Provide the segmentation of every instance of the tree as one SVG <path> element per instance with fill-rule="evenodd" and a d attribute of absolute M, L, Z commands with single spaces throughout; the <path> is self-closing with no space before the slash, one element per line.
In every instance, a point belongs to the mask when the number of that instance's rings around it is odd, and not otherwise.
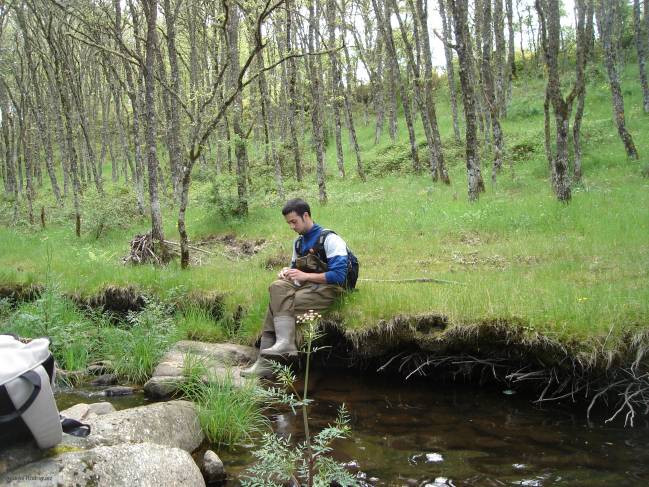
<path fill-rule="evenodd" d="M 640 0 L 633 0 L 633 9 L 634 35 L 638 60 L 640 80 L 643 92 L 643 108 L 645 113 L 649 113 L 649 84 L 647 80 L 646 67 L 646 59 L 647 39 L 649 36 L 649 30 L 643 28 L 640 12 Z M 649 25 L 649 1 L 645 1 L 645 10 L 644 14 L 646 23 Z"/>
<path fill-rule="evenodd" d="M 601 40 L 604 50 L 607 71 L 612 99 L 613 116 L 617 127 L 619 136 L 623 143 L 628 156 L 638 160 L 639 157 L 633 139 L 626 127 L 624 101 L 619 79 L 619 75 L 617 69 L 617 43 L 613 36 L 614 26 L 620 21 L 620 6 L 618 0 L 611 1 L 600 1 L 597 10 L 598 24 L 600 31 Z"/>
<path fill-rule="evenodd" d="M 460 80 L 461 84 L 466 126 L 465 131 L 465 148 L 468 186 L 468 196 L 470 201 L 475 201 L 479 198 L 479 194 L 485 190 L 480 168 L 477 137 L 476 108 L 473 73 L 474 73 L 473 57 L 468 24 L 468 0 L 449 0 L 449 6 L 452 11 L 455 34 L 455 43 L 454 47 L 458 55 Z"/>

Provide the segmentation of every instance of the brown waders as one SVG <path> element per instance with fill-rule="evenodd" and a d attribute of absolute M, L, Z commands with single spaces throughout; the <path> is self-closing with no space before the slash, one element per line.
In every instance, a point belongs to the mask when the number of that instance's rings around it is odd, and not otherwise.
<path fill-rule="evenodd" d="M 295 329 L 296 317 L 310 310 L 321 312 L 330 307 L 343 292 L 343 288 L 337 285 L 306 282 L 300 285 L 284 280 L 278 279 L 269 286 L 270 300 L 263 327 L 260 345 L 260 356 L 252 367 L 243 371 L 243 375 L 252 374 L 266 376 L 272 374 L 267 360 L 261 355 L 272 356 L 294 355 L 298 352 L 295 343 Z M 296 267 L 307 272 L 326 272 L 326 265 L 312 255 L 297 259 Z"/>

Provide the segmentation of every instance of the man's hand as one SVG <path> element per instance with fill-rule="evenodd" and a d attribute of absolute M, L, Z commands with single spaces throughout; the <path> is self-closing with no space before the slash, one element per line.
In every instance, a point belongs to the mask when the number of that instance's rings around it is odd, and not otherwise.
<path fill-rule="evenodd" d="M 288 267 L 284 267 L 278 274 L 278 278 L 284 280 L 289 280 L 287 276 L 286 275 L 286 271 L 290 270 L 290 268 Z"/>
<path fill-rule="evenodd" d="M 291 281 L 304 282 L 309 280 L 309 274 L 294 268 L 286 268 L 283 273 L 285 279 Z"/>

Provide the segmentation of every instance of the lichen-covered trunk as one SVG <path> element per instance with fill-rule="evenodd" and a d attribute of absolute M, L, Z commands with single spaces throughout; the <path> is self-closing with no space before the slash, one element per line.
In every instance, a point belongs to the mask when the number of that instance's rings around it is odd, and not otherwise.
<path fill-rule="evenodd" d="M 612 100 L 612 106 L 614 119 L 617 126 L 619 136 L 623 143 L 628 156 L 637 159 L 639 157 L 632 137 L 626 127 L 624 101 L 619 79 L 619 75 L 617 69 L 617 44 L 613 38 L 613 32 L 614 24 L 619 14 L 617 2 L 612 2 L 611 6 L 605 2 L 601 2 L 598 11 L 600 17 L 599 21 L 607 71 Z"/>
<path fill-rule="evenodd" d="M 409 87 L 406 80 L 401 79 L 399 63 L 390 22 L 391 13 L 390 2 L 386 0 L 384 4 L 384 12 L 380 10 L 376 0 L 371 0 L 377 19 L 380 31 L 387 49 L 389 62 L 392 68 L 391 70 L 399 93 L 403 108 L 405 121 L 407 126 L 413 170 L 418 173 L 421 169 L 418 155 L 411 104 L 411 99 L 409 93 Z"/>
<path fill-rule="evenodd" d="M 638 62 L 640 80 L 643 92 L 643 108 L 645 113 L 649 113 L 649 85 L 646 72 L 646 51 L 649 34 L 649 30 L 643 32 L 643 27 L 641 21 L 640 4 L 640 0 L 633 0 L 633 8 L 634 33 Z M 646 6 L 645 9 L 645 19 L 649 24 L 649 13 Z"/>
<path fill-rule="evenodd" d="M 234 147 L 236 162 L 236 169 L 238 204 L 237 213 L 242 216 L 248 215 L 248 161 L 246 143 L 246 135 L 242 127 L 243 109 L 242 95 L 238 92 L 232 104 L 231 117 L 232 128 L 235 136 Z M 230 90 L 237 90 L 238 78 L 240 70 L 239 51 L 239 28 L 240 20 L 239 8 L 233 4 L 230 8 L 227 25 L 228 55 L 228 80 Z"/>
<path fill-rule="evenodd" d="M 448 0 L 453 15 L 456 44 L 455 48 L 457 52 L 459 61 L 459 70 L 466 124 L 465 131 L 467 180 L 468 184 L 468 197 L 470 201 L 476 201 L 479 197 L 480 192 L 484 191 L 484 183 L 481 175 L 477 136 L 476 111 L 475 103 L 473 55 L 471 51 L 470 36 L 468 26 L 468 0 Z"/>
<path fill-rule="evenodd" d="M 287 61 L 287 75 L 286 86 L 288 97 L 288 115 L 289 137 L 295 170 L 295 176 L 297 181 L 302 181 L 303 177 L 303 167 L 301 159 L 296 126 L 295 122 L 297 114 L 297 70 L 295 60 L 292 58 Z M 292 48 L 292 15 L 291 0 L 286 0 L 286 46 L 287 52 L 291 52 Z"/>
<path fill-rule="evenodd" d="M 324 144 L 323 127 L 321 111 L 322 95 L 322 83 L 319 56 L 309 56 L 309 64 L 311 80 L 311 119 L 312 123 L 314 147 L 316 155 L 316 175 L 319 193 L 319 202 L 324 205 L 327 201 L 326 181 L 324 159 Z M 316 6 L 320 7 L 317 1 L 315 6 L 313 1 L 309 3 L 309 15 L 308 44 L 309 52 L 315 52 L 314 42 L 317 28 Z"/>
<path fill-rule="evenodd" d="M 379 143 L 381 138 L 384 125 L 385 113 L 385 83 L 383 77 L 384 63 L 382 53 L 382 40 L 380 37 L 377 41 L 376 52 L 377 63 L 376 76 L 373 81 L 374 91 L 374 97 L 373 97 L 376 115 L 374 145 Z"/>
<path fill-rule="evenodd" d="M 504 108 L 503 117 L 506 116 L 506 110 L 512 96 L 512 87 L 513 79 L 516 78 L 515 45 L 515 39 L 513 17 L 513 0 L 505 0 L 506 13 L 507 19 L 508 39 L 507 46 L 508 50 L 507 65 L 507 84 Z"/>
<path fill-rule="evenodd" d="M 157 117 L 155 105 L 155 62 L 157 38 L 156 25 L 158 4 L 157 0 L 146 0 L 143 5 L 147 22 L 146 47 L 144 80 L 145 84 L 146 134 L 148 181 L 152 230 L 152 237 L 158 244 L 159 257 L 164 264 L 167 260 L 167 254 L 162 223 L 162 219 L 158 188 L 157 128 Z"/>
<path fill-rule="evenodd" d="M 453 63 L 452 51 L 450 46 L 451 42 L 451 29 L 449 25 L 450 18 L 445 5 L 445 0 L 438 0 L 439 12 L 442 22 L 442 31 L 444 42 L 444 50 L 446 65 L 446 71 L 452 115 L 453 126 L 453 130 L 455 142 L 459 144 L 461 141 L 457 103 L 457 95 L 455 83 L 455 69 Z"/>
<path fill-rule="evenodd" d="M 504 35 L 504 25 L 503 0 L 494 0 L 493 21 L 493 25 L 495 36 L 495 47 L 494 58 L 495 98 L 497 105 L 497 112 L 499 117 L 506 117 L 506 86 L 507 82 L 506 77 L 506 63 L 505 58 L 507 51 Z"/>
<path fill-rule="evenodd" d="M 180 198 L 182 171 L 182 154 L 180 138 L 181 127 L 180 118 L 180 107 L 176 96 L 169 96 L 169 126 L 168 133 L 169 161 L 172 174 L 172 183 L 175 201 L 179 202 Z M 180 3 L 178 0 L 176 5 L 172 6 L 170 0 L 164 0 L 163 5 L 167 30 L 166 40 L 167 46 L 167 53 L 170 71 L 170 87 L 177 96 L 181 95 L 180 77 L 178 65 L 178 58 L 176 48 L 176 20 Z"/>
<path fill-rule="evenodd" d="M 326 9 L 326 14 L 328 33 L 329 60 L 331 81 L 331 88 L 330 99 L 334 120 L 334 132 L 336 148 L 336 161 L 340 178 L 345 178 L 345 172 L 341 130 L 342 126 L 341 119 L 341 97 L 342 93 L 341 78 L 338 60 L 336 53 L 333 49 L 336 43 L 336 37 L 335 33 L 336 25 L 336 4 L 335 0 L 327 0 Z"/>
<path fill-rule="evenodd" d="M 366 180 L 365 173 L 360 153 L 360 148 L 358 142 L 353 116 L 353 112 L 350 94 L 352 83 L 352 72 L 349 51 L 345 45 L 344 49 L 346 62 L 348 67 L 347 72 L 346 85 L 348 86 L 342 88 L 343 100 L 347 121 L 350 140 L 355 154 L 357 165 L 357 174 L 362 181 Z"/>

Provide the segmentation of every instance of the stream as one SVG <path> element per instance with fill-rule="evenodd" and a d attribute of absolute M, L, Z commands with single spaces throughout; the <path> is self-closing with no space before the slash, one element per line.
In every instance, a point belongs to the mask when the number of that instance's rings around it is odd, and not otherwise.
<path fill-rule="evenodd" d="M 327 375 L 314 373 L 310 395 L 314 402 L 310 409 L 311 431 L 318 431 L 334 420 L 339 406 L 344 402 L 351 416 L 352 437 L 334 444 L 336 459 L 345 463 L 367 485 L 396 486 L 555 486 L 649 486 L 649 425 L 644 417 L 637 418 L 635 428 L 625 428 L 618 422 L 605 424 L 602 412 L 588 425 L 583 408 L 570 410 L 569 405 L 536 407 L 529 399 L 500 391 L 455 384 L 444 385 L 421 381 L 407 381 L 379 376 L 370 376 L 336 371 Z M 295 415 L 289 410 L 269 410 L 269 417 L 276 432 L 299 441 L 303 440 L 301 415 Z M 229 475 L 228 486 L 238 485 L 237 479 L 252 462 L 251 447 L 219 452 Z M 119 409 L 144 403 L 142 395 L 126 398 L 88 397 L 88 392 L 59 394 L 58 401 L 61 409 L 77 402 L 91 402 L 108 399 Z"/>

